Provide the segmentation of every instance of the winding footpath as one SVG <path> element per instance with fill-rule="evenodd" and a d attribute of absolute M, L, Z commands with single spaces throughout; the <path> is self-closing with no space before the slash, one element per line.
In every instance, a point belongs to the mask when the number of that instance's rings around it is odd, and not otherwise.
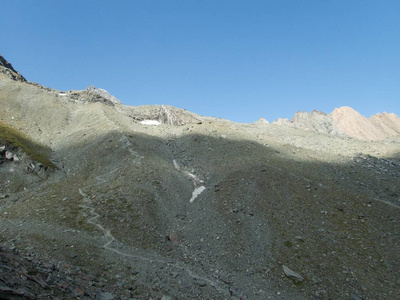
<path fill-rule="evenodd" d="M 97 227 L 103 234 L 105 242 L 102 246 L 103 248 L 116 254 L 120 256 L 128 258 L 132 258 L 153 263 L 158 263 L 166 265 L 173 268 L 179 269 L 185 272 L 192 278 L 195 280 L 200 280 L 208 284 L 216 290 L 223 295 L 230 296 L 229 290 L 219 287 L 218 283 L 208 278 L 200 276 L 193 271 L 187 267 L 177 263 L 173 263 L 161 258 L 152 258 L 134 254 L 125 253 L 119 250 L 112 247 L 112 243 L 116 240 L 109 229 L 105 228 L 99 221 L 100 216 L 95 210 L 92 206 L 90 197 L 84 192 L 82 188 L 79 188 L 79 194 L 83 197 L 83 201 L 80 207 L 88 211 L 90 215 L 87 222 Z"/>

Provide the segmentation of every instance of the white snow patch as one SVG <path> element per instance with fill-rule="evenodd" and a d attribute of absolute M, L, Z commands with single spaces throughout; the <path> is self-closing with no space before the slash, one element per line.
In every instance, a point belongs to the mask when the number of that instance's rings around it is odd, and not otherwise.
<path fill-rule="evenodd" d="M 160 125 L 161 123 L 159 121 L 155 120 L 144 120 L 140 122 L 140 124 L 147 125 Z"/>
<path fill-rule="evenodd" d="M 173 163 L 175 168 L 179 171 L 181 171 L 180 168 L 175 159 L 174 158 Z"/>
<path fill-rule="evenodd" d="M 182 171 L 179 166 L 175 159 L 173 161 L 174 167 L 179 171 L 191 178 L 195 187 L 194 191 L 192 192 L 192 196 L 190 200 L 189 201 L 190 203 L 194 201 L 197 197 L 199 195 L 207 188 L 204 186 L 204 182 L 195 175 L 191 173 L 186 171 Z"/>
<path fill-rule="evenodd" d="M 192 196 L 190 200 L 189 201 L 190 203 L 194 201 L 197 197 L 199 195 L 207 188 L 203 185 L 199 187 L 196 187 L 192 193 Z"/>

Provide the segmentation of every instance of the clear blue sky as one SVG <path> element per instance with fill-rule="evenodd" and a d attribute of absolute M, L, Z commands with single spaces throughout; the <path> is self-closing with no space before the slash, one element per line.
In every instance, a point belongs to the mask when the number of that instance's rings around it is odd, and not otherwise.
<path fill-rule="evenodd" d="M 347 105 L 367 116 L 384 111 L 400 114 L 400 1 L 371 0 L 248 0 L 127 0 L 123 1 L 87 0 L 2 0 L 1 5 L 0 28 L 0 53 L 29 80 L 60 90 L 83 89 L 90 85 L 106 89 L 127 105 L 168 104 L 204 115 L 220 117 L 239 122 L 252 122 L 263 116 L 270 121 L 280 117 L 291 118 L 297 110 L 310 111 L 314 109 L 330 112 L 336 107 Z"/>

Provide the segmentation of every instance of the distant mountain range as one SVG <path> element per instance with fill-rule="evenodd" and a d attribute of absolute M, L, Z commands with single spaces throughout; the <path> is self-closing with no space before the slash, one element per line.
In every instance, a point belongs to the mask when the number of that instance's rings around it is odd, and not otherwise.
<path fill-rule="evenodd" d="M 395 113 L 379 113 L 369 118 L 369 119 L 359 113 L 350 107 L 345 106 L 343 107 L 337 108 L 332 112 L 328 114 L 318 111 L 314 111 L 310 113 L 306 112 L 296 112 L 292 120 L 279 118 L 277 121 L 273 122 L 273 124 L 289 126 L 323 133 L 341 135 L 345 135 L 362 140 L 382 140 L 386 138 L 400 135 L 400 119 Z"/>

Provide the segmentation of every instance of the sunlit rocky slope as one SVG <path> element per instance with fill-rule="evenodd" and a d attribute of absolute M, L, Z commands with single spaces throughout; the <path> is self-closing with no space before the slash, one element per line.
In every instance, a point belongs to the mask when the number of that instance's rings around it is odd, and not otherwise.
<path fill-rule="evenodd" d="M 377 115 L 367 121 L 349 108 L 341 108 L 328 115 L 314 112 L 309 116 L 299 115 L 287 125 L 265 123 L 243 124 L 202 116 L 169 106 L 125 106 L 104 90 L 93 88 L 82 91 L 58 91 L 29 82 L 1 57 L 0 72 L 0 244 L 0 299 L 71 299 L 396 299 L 400 286 L 399 212 L 400 204 L 400 146 L 396 116 L 392 114 Z M 364 135 L 366 123 L 373 124 L 374 135 Z M 352 131 L 346 132 L 347 124 L 354 124 Z"/>
<path fill-rule="evenodd" d="M 392 137 L 400 137 L 400 118 L 393 113 L 389 114 L 385 112 L 381 114 L 379 113 L 373 116 L 368 119 L 350 107 L 339 107 L 329 114 L 325 114 L 324 112 L 314 111 L 310 113 L 306 112 L 297 112 L 294 116 L 292 120 L 284 119 L 279 119 L 273 124 L 282 125 L 314 131 L 327 134 L 347 136 L 362 140 L 373 140 L 377 141 L 386 139 Z"/>

